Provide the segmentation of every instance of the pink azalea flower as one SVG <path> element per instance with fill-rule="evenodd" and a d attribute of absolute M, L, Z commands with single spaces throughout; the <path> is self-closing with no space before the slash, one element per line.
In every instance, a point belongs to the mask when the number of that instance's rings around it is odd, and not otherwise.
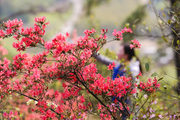
<path fill-rule="evenodd" d="M 141 48 L 141 45 L 138 40 L 134 39 L 136 40 L 131 40 L 130 48 L 132 49 L 133 48 Z"/>
<path fill-rule="evenodd" d="M 115 63 L 114 62 L 111 64 L 110 65 L 109 63 L 108 70 L 113 70 L 114 66 L 115 68 Z"/>

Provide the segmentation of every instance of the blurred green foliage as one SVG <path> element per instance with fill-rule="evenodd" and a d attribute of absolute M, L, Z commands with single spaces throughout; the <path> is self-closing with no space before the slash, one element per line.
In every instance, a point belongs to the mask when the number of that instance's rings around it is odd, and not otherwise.
<path fill-rule="evenodd" d="M 121 27 L 125 27 L 130 28 L 135 32 L 136 26 L 141 23 L 143 19 L 144 19 L 146 15 L 146 10 L 145 12 L 146 6 L 144 5 L 142 5 L 138 7 L 134 12 L 129 15 L 123 23 L 122 21 Z M 126 43 L 133 39 L 135 35 L 133 34 L 135 33 L 131 34 L 125 33 L 123 36 L 124 43 L 125 41 Z"/>
<path fill-rule="evenodd" d="M 109 2 L 111 0 L 86 0 L 86 15 L 88 16 L 92 14 L 92 11 L 93 7 L 97 6 L 105 2 Z"/>
<path fill-rule="evenodd" d="M 13 13 L 17 12 L 21 10 L 26 10 L 32 7 L 50 7 L 48 6 L 55 4 L 53 3 L 57 1 L 55 0 L 46 0 L 46 2 L 43 1 L 45 0 L 23 0 L 25 1 L 19 0 L 4 0 L 0 1 L 0 17 L 2 17 L 2 18 L 7 16 Z"/>
<path fill-rule="evenodd" d="M 15 48 L 14 49 L 12 45 L 14 41 L 14 39 L 12 38 L 7 38 L 9 39 L 4 39 L 3 42 L 3 47 L 8 50 L 8 54 L 3 57 L 5 57 L 10 60 L 12 60 L 13 56 L 14 56 L 18 53 Z"/>

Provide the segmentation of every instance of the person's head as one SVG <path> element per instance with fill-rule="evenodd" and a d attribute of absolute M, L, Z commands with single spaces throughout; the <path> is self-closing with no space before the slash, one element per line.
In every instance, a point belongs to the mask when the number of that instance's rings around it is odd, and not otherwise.
<path fill-rule="evenodd" d="M 131 61 L 131 60 L 134 56 L 138 62 L 139 60 L 140 65 L 139 63 L 139 67 L 142 74 L 142 69 L 141 64 L 139 59 L 135 54 L 135 49 L 134 48 L 130 48 L 130 45 L 126 44 L 123 45 L 121 45 L 119 51 L 118 55 L 117 55 L 119 60 L 124 59 L 126 61 Z"/>
<path fill-rule="evenodd" d="M 134 57 L 136 57 L 135 54 L 134 48 L 131 49 L 129 45 L 127 44 L 123 45 L 121 45 L 119 51 L 118 56 L 117 54 L 119 61 L 120 59 L 124 59 L 128 61 L 129 61 Z"/>

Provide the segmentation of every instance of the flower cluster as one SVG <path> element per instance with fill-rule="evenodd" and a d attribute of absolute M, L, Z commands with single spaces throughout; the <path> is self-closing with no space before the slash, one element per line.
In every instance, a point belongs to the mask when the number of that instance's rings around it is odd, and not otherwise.
<path fill-rule="evenodd" d="M 37 43 L 43 44 L 44 42 L 44 41 L 42 37 L 45 33 L 45 29 L 48 23 L 47 21 L 46 23 L 46 18 L 44 17 L 38 17 L 40 18 L 35 18 L 34 28 L 25 28 L 24 29 L 22 20 L 14 19 L 15 20 L 10 20 L 4 23 L 3 24 L 3 30 L 0 30 L 0 39 L 3 39 L 7 37 L 13 36 L 14 39 L 18 41 L 13 43 L 13 47 L 17 49 L 19 51 L 24 51 L 26 47 L 32 46 L 30 47 L 36 46 Z"/>
<path fill-rule="evenodd" d="M 113 70 L 114 66 L 115 68 L 115 63 L 113 62 L 112 64 L 108 65 L 108 70 Z"/>
<path fill-rule="evenodd" d="M 132 33 L 132 30 L 130 28 L 126 28 L 126 27 L 120 31 L 118 31 L 115 29 L 112 34 L 113 34 L 113 37 L 114 35 L 117 40 L 122 40 L 123 38 L 123 33 Z"/>
<path fill-rule="evenodd" d="M 10 119 L 17 118 L 18 114 L 17 112 L 10 111 L 9 113 L 5 112 L 3 113 L 3 117 L 7 119 Z"/>
<path fill-rule="evenodd" d="M 22 20 L 15 19 L 11 21 L 11 20 L 8 21 L 3 24 L 4 27 L 6 28 L 5 33 L 7 35 L 9 35 L 17 31 L 17 30 L 21 30 L 19 29 L 21 28 L 23 24 Z M 2 33 L 3 35 L 3 31 L 1 31 Z"/>
<path fill-rule="evenodd" d="M 132 49 L 133 48 L 141 48 L 141 45 L 138 40 L 134 39 L 136 40 L 131 40 L 130 48 Z"/>
<path fill-rule="evenodd" d="M 0 66 L 0 91 L 1 99 L 3 100 L 10 95 L 14 98 L 23 96 L 24 98 L 21 103 L 16 104 L 11 103 L 18 108 L 27 108 L 32 113 L 38 113 L 41 119 L 84 119 L 87 117 L 87 113 L 92 111 L 93 107 L 92 106 L 93 102 L 88 99 L 88 95 L 93 96 L 97 101 L 98 106 L 101 110 L 100 117 L 109 119 L 118 117 L 116 113 L 122 113 L 122 110 L 128 109 L 128 105 L 123 102 L 125 101 L 120 101 L 120 98 L 126 98 L 130 95 L 136 93 L 136 88 L 131 78 L 123 76 L 115 79 L 114 81 L 109 77 L 106 78 L 99 74 L 95 64 L 93 63 L 92 54 L 98 51 L 105 43 L 107 30 L 102 30 L 101 34 L 97 35 L 95 30 L 85 30 L 83 37 L 79 37 L 74 44 L 66 41 L 70 34 L 58 34 L 52 41 L 44 42 L 43 38 L 47 24 L 45 17 L 40 17 L 35 19 L 35 23 L 33 28 L 23 28 L 22 21 L 17 19 L 3 23 L 4 28 L 0 32 L 0 37 L 2 39 L 13 36 L 17 42 L 13 42 L 13 46 L 19 51 L 25 50 L 28 47 L 33 47 L 39 44 L 44 48 L 44 51 L 37 54 L 32 55 L 25 53 L 20 53 L 13 57 L 13 61 L 11 62 L 6 59 L 2 60 Z M 141 82 L 139 86 L 142 89 L 146 89 L 151 92 L 159 86 L 157 80 L 153 82 L 150 81 L 146 84 Z M 125 28 L 119 32 L 112 32 L 116 39 L 122 39 L 122 33 L 127 32 L 133 33 L 130 29 Z M 61 89 L 53 90 L 51 85 L 60 82 Z M 115 65 L 114 63 L 108 67 L 111 71 Z M 27 110 L 19 112 L 24 112 L 25 116 L 28 112 Z M 112 101 L 111 97 L 115 97 L 116 99 Z M 27 102 L 26 107 L 24 107 L 24 102 Z M 115 105 L 118 101 L 120 106 Z M 6 107 L 2 109 L 9 109 Z M 6 116 L 9 116 L 5 113 Z"/>
<path fill-rule="evenodd" d="M 160 86 L 160 85 L 157 80 L 155 76 L 153 80 L 150 78 L 148 79 L 147 83 L 140 82 L 140 84 L 138 86 L 139 89 L 149 93 L 152 93 L 156 91 Z"/>
<path fill-rule="evenodd" d="M 132 78 L 127 78 L 123 76 L 112 81 L 113 80 L 108 77 L 107 79 L 102 78 L 104 77 L 98 76 L 99 78 L 99 80 L 96 80 L 90 87 L 91 90 L 95 92 L 93 93 L 100 94 L 100 95 L 106 93 L 108 97 L 109 96 L 113 96 L 119 98 L 127 96 L 128 93 L 130 95 L 135 93 L 136 91 L 136 89 L 132 87 L 133 85 L 131 79 Z"/>
<path fill-rule="evenodd" d="M 84 70 L 83 75 L 85 81 L 93 82 L 95 82 L 89 85 L 89 89 L 94 92 L 94 93 L 99 95 L 106 94 L 108 96 L 113 96 L 121 98 L 122 97 L 127 95 L 128 94 L 134 94 L 136 92 L 136 88 L 132 89 L 132 79 L 124 76 L 117 78 L 113 81 L 110 77 L 106 78 L 99 74 L 97 74 L 97 69 L 95 64 L 91 64 L 87 66 L 86 66 Z"/>

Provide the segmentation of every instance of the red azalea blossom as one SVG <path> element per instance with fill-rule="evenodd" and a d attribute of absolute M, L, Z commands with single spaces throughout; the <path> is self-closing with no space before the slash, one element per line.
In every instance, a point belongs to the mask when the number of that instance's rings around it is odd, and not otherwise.
<path fill-rule="evenodd" d="M 40 23 L 44 23 L 46 21 L 46 17 L 44 16 L 40 17 L 36 17 L 34 20 L 35 22 Z"/>
<path fill-rule="evenodd" d="M 140 75 L 141 77 L 142 75 L 142 73 L 140 71 L 139 73 L 136 77 L 138 80 Z"/>
<path fill-rule="evenodd" d="M 97 101 L 96 105 L 101 119 L 111 120 L 113 114 L 116 118 L 117 113 L 121 113 L 124 108 L 128 108 L 128 104 L 123 104 L 119 102 L 119 99 L 111 100 L 112 97 L 119 98 L 125 97 L 137 93 L 136 86 L 131 77 L 122 76 L 113 80 L 109 77 L 104 77 L 99 73 L 92 57 L 92 55 L 100 49 L 106 42 L 107 37 L 106 34 L 108 30 L 103 28 L 100 35 L 97 35 L 94 29 L 84 31 L 84 36 L 76 38 L 76 42 L 72 43 L 67 41 L 67 37 L 70 37 L 69 33 L 63 34 L 59 34 L 50 41 L 46 42 L 43 39 L 46 31 L 47 23 L 45 17 L 39 17 L 35 19 L 34 27 L 24 28 L 21 20 L 16 19 L 8 21 L 4 23 L 3 22 L 4 28 L 0 30 L 0 38 L 2 39 L 10 37 L 14 38 L 13 46 L 19 53 L 13 57 L 12 62 L 5 58 L 0 61 L 0 86 L 1 100 L 6 101 L 15 108 L 19 108 L 18 115 L 14 108 L 12 113 L 8 108 L 2 108 L 8 112 L 4 112 L 3 116 L 8 119 L 20 119 L 19 112 L 26 120 L 34 118 L 47 120 L 45 119 L 86 119 L 88 113 L 93 111 L 93 103 L 86 97 L 89 95 L 93 96 Z M 152 82 L 150 78 L 147 83 L 141 83 L 138 85 L 139 89 L 152 93 L 160 86 L 155 77 Z M 130 28 L 125 28 L 120 31 L 114 30 L 113 34 L 115 38 L 113 39 L 122 40 L 123 38 L 122 34 L 126 32 L 131 33 L 133 32 Z M 44 51 L 34 54 L 21 53 L 20 51 L 23 51 L 30 47 L 35 47 L 40 45 Z M 138 41 L 134 40 L 132 45 L 136 45 L 132 47 L 141 47 Z M 114 69 L 115 64 L 114 62 L 108 66 L 109 71 Z M 54 85 L 57 85 L 58 89 L 54 90 L 50 88 Z M 0 45 L 0 53 L 4 54 L 3 50 Z M 110 100 L 106 103 L 103 102 L 108 98 Z M 5 99 L 12 95 L 12 99 Z M 62 86 L 60 90 L 58 86 Z M 18 102 L 13 102 L 17 100 L 18 98 Z M 117 103 L 119 104 L 117 108 Z"/>
<path fill-rule="evenodd" d="M 133 48 L 141 48 L 141 45 L 138 40 L 134 39 L 136 40 L 131 40 L 130 48 L 132 49 Z"/>
<path fill-rule="evenodd" d="M 108 70 L 113 70 L 114 66 L 115 68 L 115 63 L 114 62 L 111 64 L 110 65 L 109 63 Z"/>
<path fill-rule="evenodd" d="M 160 85 L 157 80 L 155 76 L 153 80 L 153 82 L 151 78 L 148 79 L 147 83 L 140 82 L 140 84 L 138 86 L 139 89 L 150 93 L 155 92 L 160 86 Z"/>
<path fill-rule="evenodd" d="M 118 31 L 115 29 L 112 34 L 114 35 L 112 36 L 115 36 L 117 40 L 122 40 L 123 38 L 123 33 L 132 33 L 132 30 L 130 28 L 126 28 L 126 27 L 120 31 Z"/>

